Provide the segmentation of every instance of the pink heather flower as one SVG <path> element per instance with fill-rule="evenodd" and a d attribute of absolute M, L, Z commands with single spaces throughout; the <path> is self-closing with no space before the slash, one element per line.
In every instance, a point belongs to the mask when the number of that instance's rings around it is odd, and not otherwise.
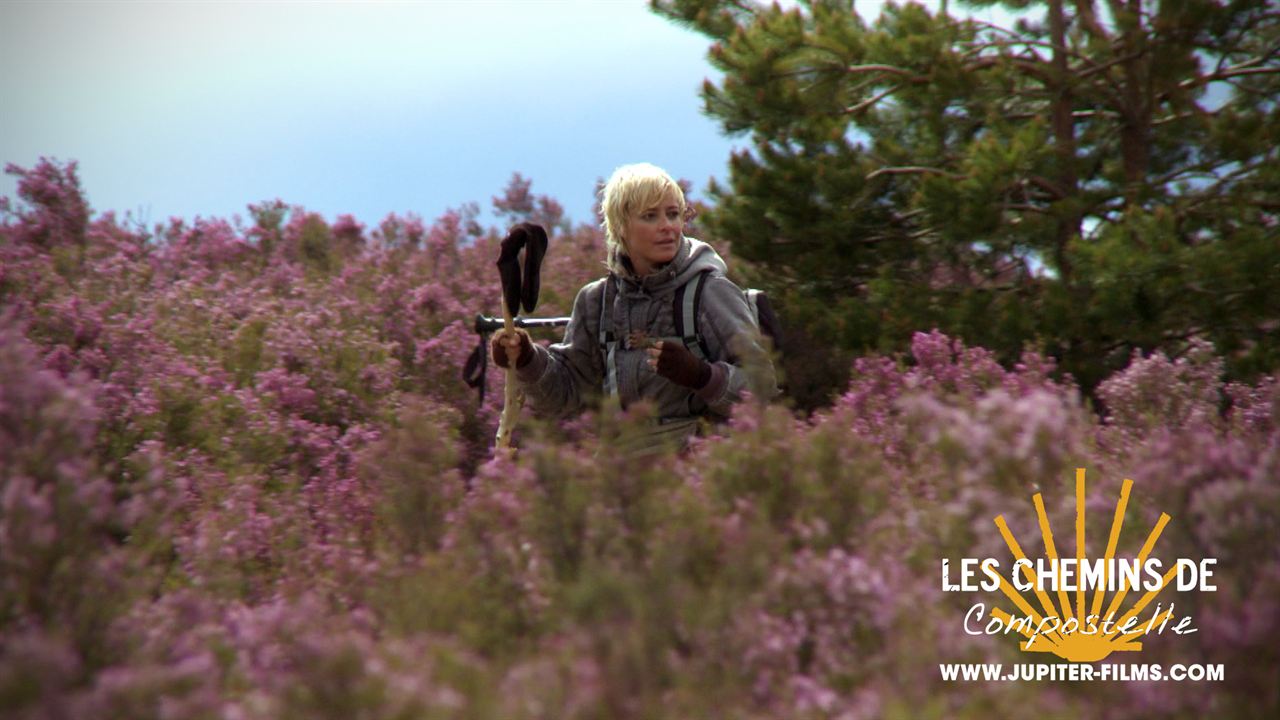
<path fill-rule="evenodd" d="M 364 225 L 360 223 L 350 214 L 340 214 L 330 229 L 335 238 L 352 244 L 356 246 L 363 244 L 363 239 Z"/>
<path fill-rule="evenodd" d="M 41 158 L 34 169 L 27 170 L 13 164 L 6 164 L 5 173 L 18 177 L 17 188 L 18 195 L 28 206 L 25 212 L 19 211 L 15 235 L 19 241 L 45 248 L 51 248 L 64 245 L 84 245 L 86 241 L 85 233 L 89 222 L 90 210 L 81 189 L 77 171 L 77 163 L 73 161 L 60 166 L 57 160 Z"/>
<path fill-rule="evenodd" d="M 1273 431 L 1280 426 L 1280 377 L 1273 375 L 1262 378 L 1255 386 L 1238 383 L 1230 383 L 1222 389 L 1231 401 L 1229 416 L 1233 427 L 1241 431 L 1265 434 Z"/>
<path fill-rule="evenodd" d="M 84 669 L 80 656 L 71 640 L 64 633 L 33 626 L 15 625 L 5 628 L 4 642 L 0 644 L 0 686 L 12 693 L 6 699 L 7 710 L 15 717 L 76 717 L 73 700 Z"/>
<path fill-rule="evenodd" d="M 373 238 L 376 244 L 385 248 L 403 247 L 416 249 L 420 246 L 426 233 L 425 227 L 421 218 L 416 215 L 412 214 L 402 218 L 393 213 L 388 215 L 380 224 L 378 230 L 374 231 Z"/>
<path fill-rule="evenodd" d="M 255 389 L 260 393 L 274 398 L 282 410 L 292 413 L 304 413 L 315 409 L 316 393 L 308 387 L 308 378 L 304 375 L 291 373 L 282 368 L 274 368 L 270 370 L 258 373 L 255 378 Z"/>
<path fill-rule="evenodd" d="M 1159 351 L 1144 359 L 1137 350 L 1126 369 L 1102 382 L 1096 392 L 1106 407 L 1108 425 L 1127 435 L 1142 434 L 1158 426 L 1178 427 L 1190 424 L 1211 423 L 1217 418 L 1224 361 L 1214 356 L 1212 344 L 1195 339 L 1185 357 L 1172 361 Z"/>

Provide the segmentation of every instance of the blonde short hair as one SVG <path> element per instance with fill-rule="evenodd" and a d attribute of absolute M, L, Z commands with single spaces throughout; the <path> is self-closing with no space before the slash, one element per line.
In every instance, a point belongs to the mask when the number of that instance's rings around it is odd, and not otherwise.
<path fill-rule="evenodd" d="M 688 211 L 684 194 L 678 183 L 662 169 L 649 163 L 638 163 L 617 167 L 601 191 L 601 208 L 607 248 L 606 265 L 614 272 L 622 272 L 621 257 L 627 255 L 623 232 L 629 218 L 633 213 L 656 205 L 670 192 L 676 197 L 682 216 Z"/>

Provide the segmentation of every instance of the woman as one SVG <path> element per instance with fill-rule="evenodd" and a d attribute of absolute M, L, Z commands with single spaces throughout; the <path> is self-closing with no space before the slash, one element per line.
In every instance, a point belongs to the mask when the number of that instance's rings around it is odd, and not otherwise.
<path fill-rule="evenodd" d="M 517 380 L 537 411 L 558 415 L 574 413 L 593 397 L 616 395 L 623 407 L 642 399 L 655 406 L 657 418 L 639 449 L 657 448 L 669 441 L 681 445 L 697 431 L 699 418 L 725 417 L 745 389 L 766 400 L 778 392 L 773 366 L 762 346 L 757 323 L 741 289 L 723 275 L 727 266 L 711 246 L 682 234 L 688 209 L 682 190 L 666 172 L 648 163 L 618 167 L 603 189 L 602 197 L 609 275 L 583 287 L 577 296 L 563 342 L 546 348 L 533 343 L 526 331 L 498 332 L 490 345 L 494 362 L 505 369 L 515 357 Z"/>

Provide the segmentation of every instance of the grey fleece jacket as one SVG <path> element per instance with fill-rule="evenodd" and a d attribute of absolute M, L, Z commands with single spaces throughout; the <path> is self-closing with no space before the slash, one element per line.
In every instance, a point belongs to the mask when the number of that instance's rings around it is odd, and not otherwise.
<path fill-rule="evenodd" d="M 767 352 L 762 347 L 758 326 L 741 289 L 724 276 L 726 265 L 710 244 L 684 237 L 673 261 L 642 279 L 629 272 L 617 275 L 617 290 L 612 307 L 613 333 L 620 340 L 615 354 L 619 398 L 624 407 L 640 398 L 654 402 L 658 417 L 667 421 L 711 414 L 725 416 L 745 388 L 765 400 L 777 394 L 776 375 Z M 585 285 L 577 295 L 563 342 L 546 347 L 534 344 L 535 357 L 517 372 L 517 377 L 537 412 L 560 416 L 572 414 L 602 395 L 606 363 L 597 337 L 607 277 Z M 713 271 L 705 282 L 699 307 L 698 328 L 708 347 L 712 364 L 712 380 L 698 392 L 675 384 L 649 370 L 644 349 L 627 347 L 625 340 L 633 331 L 644 331 L 650 339 L 676 339 L 673 307 L 675 291 L 704 269 Z"/>

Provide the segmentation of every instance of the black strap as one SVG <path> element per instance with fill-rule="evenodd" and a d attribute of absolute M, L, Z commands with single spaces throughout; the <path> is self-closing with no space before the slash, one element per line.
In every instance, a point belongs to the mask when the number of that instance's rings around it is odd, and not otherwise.
<path fill-rule="evenodd" d="M 612 310 L 616 293 L 616 278 L 611 274 L 605 278 L 605 284 L 602 301 L 600 323 L 598 335 L 600 344 L 603 345 L 616 339 L 613 331 Z"/>
<path fill-rule="evenodd" d="M 617 343 L 615 334 L 613 330 L 613 306 L 616 293 L 616 279 L 611 273 L 606 279 L 603 291 L 598 333 L 598 341 L 604 368 L 604 376 L 602 380 L 602 389 L 605 396 L 618 396 L 618 382 L 616 360 Z"/>

